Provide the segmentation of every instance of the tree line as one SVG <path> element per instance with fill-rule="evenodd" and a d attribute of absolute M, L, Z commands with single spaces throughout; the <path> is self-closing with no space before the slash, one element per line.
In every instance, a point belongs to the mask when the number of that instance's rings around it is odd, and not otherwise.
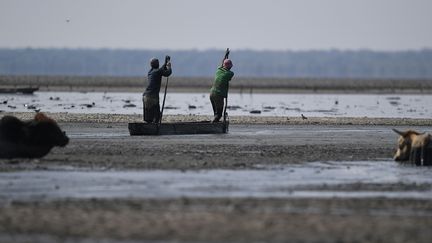
<path fill-rule="evenodd" d="M 331 50 L 299 51 L 267 51 L 245 50 L 232 50 L 230 56 L 234 64 L 233 70 L 237 76 L 246 77 L 304 78 L 343 78 L 402 79 L 432 79 L 432 49 L 422 49 L 424 50 L 390 52 L 363 50 L 353 51 Z M 36 49 L 32 48 L 8 49 L 2 48 L 0 52 L 0 75 L 56 75 L 89 76 L 145 76 L 149 67 L 149 61 L 152 57 L 156 57 L 163 61 L 165 55 L 170 55 L 172 59 L 174 75 L 180 77 L 209 77 L 213 75 L 223 56 L 225 50 L 135 50 L 113 49 Z"/>

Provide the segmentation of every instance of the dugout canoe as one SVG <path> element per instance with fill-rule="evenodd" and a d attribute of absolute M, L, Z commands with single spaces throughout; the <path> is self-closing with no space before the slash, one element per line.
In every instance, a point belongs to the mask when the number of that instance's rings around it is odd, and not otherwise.
<path fill-rule="evenodd" d="M 129 132 L 131 136 L 144 135 L 168 135 L 191 134 L 220 134 L 227 133 L 229 124 L 229 122 L 225 122 L 213 123 L 209 121 L 205 121 L 201 122 L 180 122 L 172 123 L 152 124 L 141 122 L 133 123 L 129 123 L 128 126 Z"/>
<path fill-rule="evenodd" d="M 5 93 L 9 94 L 13 93 L 20 94 L 33 94 L 34 92 L 39 90 L 39 88 L 37 87 L 25 87 L 21 88 L 0 88 L 0 93 Z"/>

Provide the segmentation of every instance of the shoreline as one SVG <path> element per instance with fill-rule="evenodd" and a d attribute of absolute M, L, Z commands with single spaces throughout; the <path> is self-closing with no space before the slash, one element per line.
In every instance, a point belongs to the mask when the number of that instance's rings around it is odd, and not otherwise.
<path fill-rule="evenodd" d="M 235 77 L 230 83 L 230 92 L 247 93 L 320 93 L 375 94 L 432 94 L 432 79 L 371 79 L 337 78 L 278 78 L 264 77 L 260 78 L 244 77 Z M 55 76 L 31 75 L 0 75 L 0 88 L 37 87 L 42 91 L 67 91 L 90 92 L 143 92 L 146 82 L 146 76 L 137 77 L 93 76 L 71 76 L 59 75 Z M 169 92 L 209 92 L 213 81 L 213 77 L 175 77 L 170 77 L 169 88 Z M 161 82 L 165 84 L 165 78 Z"/>
<path fill-rule="evenodd" d="M 264 116 L 230 116 L 229 119 L 230 124 L 257 125 L 368 125 L 373 126 L 377 125 L 394 126 L 432 126 L 432 119 L 408 118 L 379 118 L 357 117 L 309 117 L 305 120 L 300 117 L 286 117 Z M 44 112 L 44 113 L 59 123 L 119 123 L 142 122 L 142 115 L 109 114 L 94 113 L 90 114 L 80 113 L 56 113 Z M 197 115 L 164 115 L 162 122 L 184 122 L 209 121 L 213 118 L 211 116 Z M 35 112 L 0 112 L 0 118 L 7 115 L 12 115 L 24 120 L 31 120 L 34 116 Z"/>
<path fill-rule="evenodd" d="M 392 94 L 413 95 L 417 94 L 432 95 L 432 88 L 414 88 L 398 87 L 394 88 L 388 87 L 379 88 L 357 87 L 343 87 L 339 88 L 335 87 L 320 87 L 316 88 L 296 87 L 285 86 L 267 87 L 248 87 L 244 88 L 236 86 L 230 88 L 230 93 L 251 94 L 261 93 L 266 94 L 270 93 L 279 94 L 384 94 Z M 141 93 L 145 90 L 144 86 L 131 86 L 127 87 L 105 86 L 60 86 L 54 85 L 44 86 L 32 85 L 28 86 L 24 85 L 0 85 L 0 89 L 9 89 L 27 87 L 39 87 L 38 91 L 49 92 L 121 92 L 119 93 L 134 92 Z M 179 86 L 169 87 L 169 92 L 182 93 L 208 93 L 210 89 L 211 85 L 207 87 L 185 87 Z"/>

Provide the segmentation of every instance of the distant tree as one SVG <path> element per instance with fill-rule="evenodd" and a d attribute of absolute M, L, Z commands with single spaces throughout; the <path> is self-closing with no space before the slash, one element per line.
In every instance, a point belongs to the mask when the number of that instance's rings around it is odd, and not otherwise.
<path fill-rule="evenodd" d="M 418 51 L 378 52 L 366 50 L 352 51 L 327 50 L 323 51 L 269 51 L 233 50 L 231 56 L 233 60 L 236 76 L 251 77 L 300 77 L 323 78 L 387 78 L 404 79 L 415 78 L 432 79 L 432 50 L 425 49 Z M 145 76 L 149 67 L 148 63 L 151 57 L 163 59 L 167 54 L 173 57 L 173 75 L 187 77 L 212 77 L 220 61 L 222 50 L 208 50 L 204 51 L 192 50 L 122 50 L 100 49 L 27 49 L 0 49 L 0 74 L 5 75 L 68 75 L 91 76 Z"/>

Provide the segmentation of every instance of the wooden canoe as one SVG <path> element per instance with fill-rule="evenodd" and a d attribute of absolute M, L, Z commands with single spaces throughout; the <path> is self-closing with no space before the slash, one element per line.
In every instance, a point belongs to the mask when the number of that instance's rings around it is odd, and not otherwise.
<path fill-rule="evenodd" d="M 40 89 L 37 87 L 25 87 L 21 88 L 0 88 L 0 93 L 10 93 L 27 94 L 31 94 Z"/>
<path fill-rule="evenodd" d="M 213 123 L 209 121 L 202 122 L 190 122 L 168 123 L 163 123 L 159 126 L 158 124 L 141 122 L 135 123 L 129 123 L 128 126 L 129 132 L 131 136 L 142 135 L 168 135 L 191 134 L 218 134 L 227 133 L 228 129 L 229 122 L 225 122 Z"/>

